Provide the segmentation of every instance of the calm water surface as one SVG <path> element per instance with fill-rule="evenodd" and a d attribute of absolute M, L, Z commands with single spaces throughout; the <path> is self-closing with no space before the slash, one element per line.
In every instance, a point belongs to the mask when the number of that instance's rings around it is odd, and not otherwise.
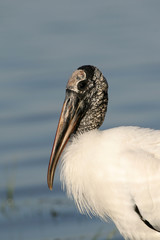
<path fill-rule="evenodd" d="M 101 129 L 122 125 L 137 125 L 159 129 L 160 117 L 159 105 L 160 101 L 160 29 L 159 25 L 160 19 L 160 1 L 141 1 L 137 0 L 133 1 L 121 0 L 83 1 L 53 1 L 49 0 L 19 1 L 2 0 L 0 4 L 0 111 L 0 150 L 1 154 L 0 165 L 0 239 L 5 240 L 61 240 L 100 240 L 113 239 L 118 240 L 122 239 L 111 222 L 107 224 L 95 218 L 90 218 L 79 214 L 73 202 L 67 199 L 66 195 L 62 192 L 59 180 L 59 174 L 57 170 L 53 192 L 48 191 L 46 180 L 47 170 L 50 154 L 61 106 L 63 102 L 66 82 L 73 71 L 78 67 L 85 64 L 93 64 L 100 68 L 108 80 L 109 84 L 109 104 L 107 116 Z"/>

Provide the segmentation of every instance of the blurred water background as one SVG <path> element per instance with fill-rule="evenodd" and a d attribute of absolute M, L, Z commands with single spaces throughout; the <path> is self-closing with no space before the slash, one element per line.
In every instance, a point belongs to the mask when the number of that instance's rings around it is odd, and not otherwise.
<path fill-rule="evenodd" d="M 64 97 L 66 83 L 72 72 L 78 67 L 85 64 L 92 64 L 100 68 L 109 83 L 109 104 L 107 116 L 101 129 L 124 125 L 136 125 L 158 129 L 160 125 L 160 20 L 160 1 L 156 0 L 151 1 L 105 0 L 83 0 L 79 1 L 69 0 L 26 0 L 1 0 L 0 5 L 0 239 L 5 240 L 103 240 L 111 239 L 122 240 L 111 221 L 107 224 L 95 218 L 91 218 L 79 214 L 73 202 L 67 198 L 66 194 L 62 192 L 59 180 L 59 174 L 57 170 L 53 191 L 49 192 L 46 181 L 47 169 L 53 141 L 60 112 Z"/>

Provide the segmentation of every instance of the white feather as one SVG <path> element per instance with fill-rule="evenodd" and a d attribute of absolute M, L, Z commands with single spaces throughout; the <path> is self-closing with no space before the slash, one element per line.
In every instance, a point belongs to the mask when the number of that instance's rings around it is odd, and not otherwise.
<path fill-rule="evenodd" d="M 160 131 L 135 127 L 120 127 L 102 131 L 94 130 L 72 138 L 65 149 L 61 163 L 61 179 L 67 190 L 68 195 L 73 197 L 79 209 L 83 213 L 85 212 L 97 215 L 106 220 L 108 215 L 114 221 L 119 230 L 126 239 L 137 240 L 156 240 L 160 239 L 160 233 L 150 228 L 141 220 L 139 216 L 134 210 L 134 206 L 137 205 L 144 219 L 151 223 L 155 229 L 160 230 Z"/>

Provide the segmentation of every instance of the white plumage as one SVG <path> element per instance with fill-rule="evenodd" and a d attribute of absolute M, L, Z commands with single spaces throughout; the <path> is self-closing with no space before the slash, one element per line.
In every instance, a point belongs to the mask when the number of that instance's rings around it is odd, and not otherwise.
<path fill-rule="evenodd" d="M 90 66 L 83 66 L 74 72 L 67 84 L 66 96 L 62 110 L 51 155 L 48 171 L 48 185 L 51 190 L 52 188 L 54 174 L 59 158 L 64 148 L 63 155 L 61 161 L 61 180 L 67 191 L 68 195 L 74 199 L 81 213 L 94 214 L 105 220 L 109 217 L 113 220 L 120 232 L 126 240 L 160 240 L 160 130 L 154 130 L 145 128 L 133 127 L 119 127 L 103 131 L 96 130 L 102 123 L 107 109 L 108 97 L 108 84 L 102 74 L 96 67 Z M 66 147 L 65 146 L 69 138 L 71 138 Z"/>
<path fill-rule="evenodd" d="M 122 235 L 130 239 L 149 239 L 160 239 L 160 234 L 150 228 L 141 220 L 139 216 L 134 210 L 134 206 L 137 205 L 144 219 L 151 223 L 154 228 L 160 231 L 160 131 L 135 127 L 120 127 L 102 131 L 94 130 L 78 136 L 72 139 L 65 149 L 62 159 L 62 164 L 61 179 L 67 190 L 68 195 L 73 197 L 80 211 L 89 213 L 90 212 L 103 218 L 106 220 L 108 215 L 114 221 Z"/>

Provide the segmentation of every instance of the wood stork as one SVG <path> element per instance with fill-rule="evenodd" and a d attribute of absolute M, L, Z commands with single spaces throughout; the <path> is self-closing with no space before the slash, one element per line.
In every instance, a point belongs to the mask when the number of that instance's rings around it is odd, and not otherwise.
<path fill-rule="evenodd" d="M 77 69 L 72 75 L 68 82 L 66 89 L 66 94 L 51 154 L 48 170 L 48 187 L 52 189 L 54 174 L 58 161 L 63 150 L 64 150 L 61 162 L 61 180 L 69 196 L 73 197 L 81 213 L 95 214 L 106 221 L 108 216 L 113 220 L 122 235 L 125 239 L 136 240 L 160 240 L 160 130 L 155 130 L 144 128 L 130 126 L 124 127 L 124 126 L 102 131 L 97 130 L 103 122 L 107 108 L 108 100 L 108 85 L 106 80 L 98 68 L 89 65 L 85 65 Z"/>

